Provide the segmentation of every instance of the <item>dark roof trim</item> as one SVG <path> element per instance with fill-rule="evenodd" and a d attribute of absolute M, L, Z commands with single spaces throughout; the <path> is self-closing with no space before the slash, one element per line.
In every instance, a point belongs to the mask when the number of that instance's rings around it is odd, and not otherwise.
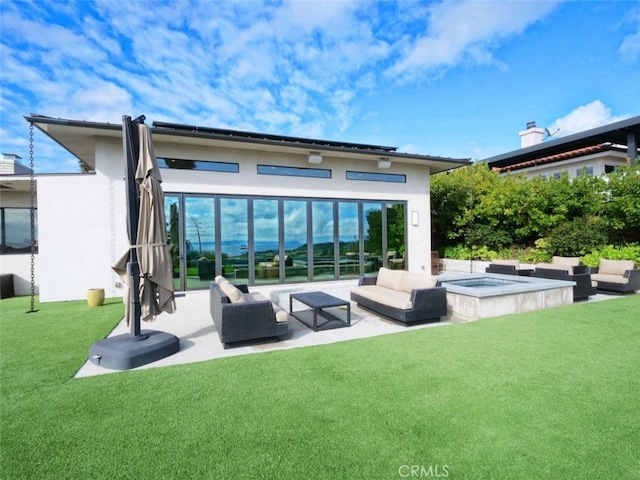
<path fill-rule="evenodd" d="M 604 143 L 608 143 L 627 146 L 628 134 L 634 134 L 637 139 L 640 135 L 640 115 L 631 118 L 549 141 L 536 145 L 494 156 L 483 160 L 492 168 L 500 168 L 566 152 Z"/>
<path fill-rule="evenodd" d="M 181 131 L 210 134 L 214 136 L 227 137 L 231 137 L 230 139 L 242 138 L 258 140 L 269 140 L 286 143 L 293 143 L 314 146 L 327 146 L 352 149 L 361 150 L 370 150 L 392 152 L 397 150 L 397 147 L 361 144 L 357 143 L 343 142 L 304 138 L 261 133 L 206 127 L 194 126 L 163 122 L 154 121 L 152 126 L 162 129 L 169 129 Z"/>
<path fill-rule="evenodd" d="M 37 126 L 38 123 L 51 124 L 64 125 L 78 127 L 97 128 L 118 131 L 122 131 L 122 124 L 115 124 L 99 122 L 83 121 L 55 118 L 37 114 L 31 113 L 30 116 L 23 117 L 29 122 L 33 122 Z"/>
<path fill-rule="evenodd" d="M 184 125 L 164 122 L 154 122 L 151 131 L 153 135 L 191 137 L 230 142 L 260 144 L 288 148 L 305 149 L 365 156 L 369 158 L 384 157 L 402 159 L 410 161 L 429 162 L 433 173 L 451 169 L 473 163 L 470 158 L 454 158 L 397 152 L 395 147 L 362 144 L 301 138 L 276 135 Z M 116 124 L 71 120 L 56 118 L 35 114 L 24 118 L 30 122 L 75 156 L 92 165 L 95 154 L 93 146 L 75 132 L 66 137 L 47 130 L 46 125 L 54 125 L 98 131 L 121 132 L 122 124 Z M 119 136 L 115 132 L 108 136 Z"/>

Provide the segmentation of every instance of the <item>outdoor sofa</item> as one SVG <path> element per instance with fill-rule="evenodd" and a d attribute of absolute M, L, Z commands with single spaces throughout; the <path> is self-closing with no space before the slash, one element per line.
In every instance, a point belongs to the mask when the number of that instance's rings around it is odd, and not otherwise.
<path fill-rule="evenodd" d="M 288 332 L 288 313 L 259 293 L 249 293 L 247 285 L 234 285 L 222 277 L 216 277 L 215 281 L 210 282 L 210 313 L 224 347 L 235 346 L 252 341 L 262 340 L 269 341 L 276 341 Z"/>
<path fill-rule="evenodd" d="M 582 265 L 579 257 L 571 257 L 553 256 L 551 263 L 539 263 L 531 274 L 532 277 L 553 279 L 574 282 L 573 293 L 573 297 L 574 301 L 588 299 L 589 296 L 596 294 L 595 282 L 592 279 L 588 267 Z"/>
<path fill-rule="evenodd" d="M 439 321 L 440 317 L 447 315 L 446 288 L 437 286 L 437 278 L 426 275 L 422 275 L 401 270 L 393 270 L 381 267 L 376 277 L 360 277 L 359 285 L 350 289 L 351 300 L 355 302 L 361 307 L 388 318 L 406 325 Z"/>
<path fill-rule="evenodd" d="M 497 259 L 493 260 L 485 270 L 486 273 L 491 273 L 511 275 L 530 276 L 532 269 L 521 269 L 519 260 Z"/>
<path fill-rule="evenodd" d="M 636 269 L 633 260 L 617 260 L 601 259 L 598 267 L 591 268 L 591 277 L 597 284 L 597 291 L 605 293 L 615 293 L 619 294 L 630 293 L 640 290 L 640 269 Z"/>

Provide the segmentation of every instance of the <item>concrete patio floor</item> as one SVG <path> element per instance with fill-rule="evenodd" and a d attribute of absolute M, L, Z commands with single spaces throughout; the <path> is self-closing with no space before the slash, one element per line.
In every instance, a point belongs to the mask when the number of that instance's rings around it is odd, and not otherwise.
<path fill-rule="evenodd" d="M 177 311 L 173 314 L 162 313 L 153 323 L 142 322 L 141 330 L 157 330 L 175 335 L 180 341 L 180 351 L 168 357 L 134 369 L 138 370 L 205 361 L 220 358 L 319 345 L 389 334 L 424 328 L 436 328 L 453 324 L 447 321 L 407 327 L 380 317 L 368 311 L 358 308 L 356 304 L 351 303 L 351 327 L 314 332 L 291 316 L 289 322 L 289 333 L 278 342 L 257 344 L 224 349 L 209 313 L 209 291 L 191 291 L 177 296 L 176 301 Z M 351 281 L 327 282 L 306 284 L 259 286 L 251 287 L 251 291 L 258 291 L 287 311 L 289 307 L 289 294 L 304 291 L 322 291 L 348 301 L 350 296 L 349 288 L 357 284 L 357 280 Z M 120 372 L 94 364 L 88 360 L 74 376 L 77 378 Z M 128 329 L 123 319 L 116 326 L 108 337 L 127 333 Z M 331 311 L 336 315 L 346 319 L 346 308 Z M 612 296 L 597 294 L 588 301 L 604 300 Z M 294 311 L 305 307 L 294 303 Z"/>

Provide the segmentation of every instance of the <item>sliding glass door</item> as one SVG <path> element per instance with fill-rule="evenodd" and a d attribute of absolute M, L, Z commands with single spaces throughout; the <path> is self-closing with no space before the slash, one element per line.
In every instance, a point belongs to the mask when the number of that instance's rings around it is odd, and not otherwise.
<path fill-rule="evenodd" d="M 360 275 L 374 275 L 382 265 L 395 269 L 406 269 L 405 235 L 405 204 L 400 202 L 344 200 L 262 198 L 169 193 L 165 195 L 165 213 L 167 220 L 167 234 L 173 268 L 174 286 L 177 291 L 207 288 L 216 275 L 222 275 L 237 283 L 257 284 L 330 280 L 356 278 Z"/>

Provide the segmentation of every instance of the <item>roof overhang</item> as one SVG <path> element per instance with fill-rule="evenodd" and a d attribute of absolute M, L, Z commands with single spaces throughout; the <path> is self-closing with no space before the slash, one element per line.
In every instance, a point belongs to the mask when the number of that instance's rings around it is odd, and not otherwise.
<path fill-rule="evenodd" d="M 312 151 L 324 153 L 331 157 L 377 161 L 381 158 L 387 158 L 401 164 L 417 164 L 429 167 L 432 174 L 471 164 L 471 160 L 467 158 L 459 159 L 397 152 L 394 147 L 390 147 L 272 135 L 157 122 L 150 129 L 155 144 L 172 144 L 199 145 L 216 148 L 225 148 L 275 152 L 308 154 Z M 101 138 L 122 138 L 122 125 L 52 118 L 33 114 L 24 118 L 72 154 L 89 165 L 95 165 L 96 139 Z"/>
<path fill-rule="evenodd" d="M 488 164 L 490 168 L 500 168 L 531 161 L 541 158 L 564 153 L 604 143 L 627 146 L 636 150 L 635 157 L 637 157 L 640 134 L 640 115 L 628 119 L 553 140 L 546 141 L 540 144 L 505 153 L 482 160 Z"/>

